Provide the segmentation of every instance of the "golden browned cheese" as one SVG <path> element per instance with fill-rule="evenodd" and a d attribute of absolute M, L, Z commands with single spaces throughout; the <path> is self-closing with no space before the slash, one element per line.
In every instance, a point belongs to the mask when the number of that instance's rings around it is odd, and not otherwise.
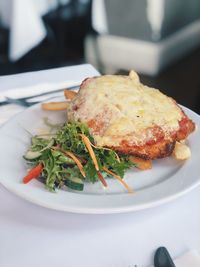
<path fill-rule="evenodd" d="M 163 157 L 170 155 L 174 148 L 175 142 L 177 140 L 185 139 L 189 133 L 193 131 L 195 127 L 194 123 L 186 116 L 182 110 L 173 99 L 161 93 L 159 90 L 145 86 L 140 82 L 136 73 L 132 71 L 129 76 L 108 75 L 87 79 L 83 82 L 77 95 L 71 102 L 67 111 L 68 121 L 79 121 L 87 124 L 91 131 L 98 146 L 104 146 L 112 148 L 121 153 L 134 155 L 148 159 L 153 159 Z"/>

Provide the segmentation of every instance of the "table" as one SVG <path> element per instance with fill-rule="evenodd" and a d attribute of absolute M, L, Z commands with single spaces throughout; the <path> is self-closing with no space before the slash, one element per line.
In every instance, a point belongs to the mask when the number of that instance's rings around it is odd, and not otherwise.
<path fill-rule="evenodd" d="M 36 267 L 52 266 L 67 267 L 78 267 L 82 266 L 93 267 L 134 267 L 135 263 L 139 267 L 146 267 L 152 264 L 152 259 L 155 249 L 162 245 L 166 246 L 174 258 L 191 249 L 196 249 L 200 252 L 200 236 L 199 232 L 200 218 L 199 204 L 200 202 L 200 188 L 197 188 L 186 195 L 172 202 L 152 209 L 130 213 L 109 215 L 84 215 L 67 213 L 50 210 L 32 204 L 12 194 L 1 186 L 0 188 L 0 266 L 7 267 Z M 10 88 L 16 86 L 16 81 L 23 86 L 23 74 L 18 75 L 3 77 L 4 81 L 8 83 Z M 61 69 L 51 70 L 53 75 L 47 75 L 48 71 L 37 72 L 37 76 L 40 81 L 45 77 L 45 81 L 50 80 L 63 72 L 63 68 Z M 97 75 L 98 72 L 89 65 L 83 65 L 81 68 L 87 76 Z M 80 66 L 72 68 L 71 74 L 76 75 L 80 72 Z M 31 83 L 33 72 L 28 74 Z"/>

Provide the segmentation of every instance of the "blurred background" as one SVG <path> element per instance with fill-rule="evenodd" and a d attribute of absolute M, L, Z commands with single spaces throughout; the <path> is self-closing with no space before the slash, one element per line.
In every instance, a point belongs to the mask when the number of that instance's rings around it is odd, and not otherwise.
<path fill-rule="evenodd" d="M 37 70 L 87 63 L 91 64 L 104 74 L 127 74 L 130 69 L 136 70 L 140 75 L 142 82 L 148 85 L 159 89 L 163 92 L 173 97 L 180 103 L 200 113 L 200 0 L 194 0 L 65 0 L 0 0 L 0 75 L 5 75 Z"/>

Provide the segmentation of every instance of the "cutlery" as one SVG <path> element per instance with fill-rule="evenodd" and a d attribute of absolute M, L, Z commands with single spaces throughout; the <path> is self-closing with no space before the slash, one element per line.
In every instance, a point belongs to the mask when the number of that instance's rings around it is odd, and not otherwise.
<path fill-rule="evenodd" d="M 74 86 L 68 86 L 70 87 L 59 89 L 61 88 L 57 89 L 54 89 L 56 90 L 46 92 L 40 93 L 33 95 L 25 97 L 21 97 L 17 99 L 23 99 L 27 100 L 32 98 L 35 97 L 43 96 L 58 92 L 61 92 L 65 90 L 65 89 L 68 90 L 77 90 L 78 88 L 78 86 L 76 85 Z"/>
<path fill-rule="evenodd" d="M 56 95 L 57 93 L 62 92 L 65 90 L 63 89 L 58 89 L 53 91 L 41 93 L 34 95 L 26 97 L 14 98 L 5 96 L 5 101 L 0 102 L 0 106 L 8 104 L 16 104 L 21 106 L 28 107 L 40 102 L 47 100 L 53 97 L 59 96 L 61 95 Z M 66 89 L 73 90 L 77 90 L 78 88 L 78 86 L 76 85 L 74 86 L 69 87 Z"/>
<path fill-rule="evenodd" d="M 6 97 L 6 101 L 0 104 L 2 105 L 9 104 L 14 104 L 25 107 L 29 107 L 35 104 L 39 103 L 39 101 L 28 102 L 26 99 L 17 99 Z"/>
<path fill-rule="evenodd" d="M 46 93 L 48 94 L 48 93 L 57 91 L 67 89 L 67 88 L 73 90 L 74 87 L 80 86 L 81 82 L 82 81 L 74 80 L 70 80 L 68 81 L 63 82 L 57 83 L 59 82 L 53 83 L 38 83 L 30 86 L 14 87 L 11 88 L 6 90 L 5 88 L 1 89 L 0 94 L 0 102 L 6 101 L 5 97 L 16 98 L 32 97 L 38 95 Z"/>
<path fill-rule="evenodd" d="M 154 257 L 154 267 L 176 267 L 168 251 L 165 247 L 159 247 L 156 251 Z"/>

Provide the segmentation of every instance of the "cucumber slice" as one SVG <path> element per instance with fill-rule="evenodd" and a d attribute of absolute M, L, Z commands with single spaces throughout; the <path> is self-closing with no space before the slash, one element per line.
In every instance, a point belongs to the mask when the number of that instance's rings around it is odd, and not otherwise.
<path fill-rule="evenodd" d="M 24 156 L 25 159 L 27 160 L 31 160 L 36 159 L 41 156 L 41 152 L 39 151 L 34 151 L 28 150 Z"/>
<path fill-rule="evenodd" d="M 68 165 L 75 165 L 75 162 L 70 158 L 64 155 L 62 155 L 57 159 L 62 163 Z"/>
<path fill-rule="evenodd" d="M 53 150 L 52 152 L 53 156 L 57 158 L 57 162 L 59 162 L 67 165 L 68 164 L 72 165 L 71 164 L 75 165 L 75 162 L 70 158 L 65 155 L 61 152 L 59 151 Z"/>
<path fill-rule="evenodd" d="M 49 148 L 53 146 L 54 142 L 53 138 L 47 145 L 47 146 L 42 149 L 39 151 L 34 151 L 28 150 L 24 156 L 24 159 L 28 160 L 32 160 L 36 159 L 42 155 L 42 152 Z"/>
<path fill-rule="evenodd" d="M 70 188 L 74 190 L 83 191 L 84 185 L 83 181 L 79 178 L 77 177 L 70 177 L 72 178 L 69 178 L 65 181 L 65 185 Z"/>

